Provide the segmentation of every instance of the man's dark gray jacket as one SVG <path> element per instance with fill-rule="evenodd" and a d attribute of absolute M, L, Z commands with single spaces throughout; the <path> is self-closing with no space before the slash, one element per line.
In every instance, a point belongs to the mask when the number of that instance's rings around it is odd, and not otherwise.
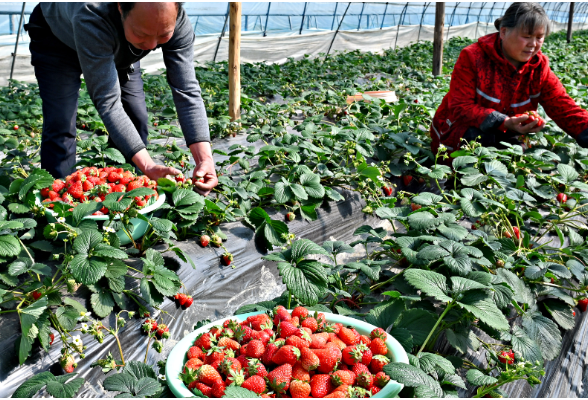
<path fill-rule="evenodd" d="M 130 158 L 145 147 L 135 127 L 123 109 L 117 71 L 126 71 L 134 63 L 146 56 L 151 51 L 145 51 L 132 47 L 125 38 L 121 16 L 116 3 L 96 3 L 59 2 L 55 3 L 40 3 L 43 14 L 54 35 L 65 44 L 77 52 L 89 94 L 103 121 L 110 136 L 116 145 L 126 157 Z M 183 8 L 179 12 L 173 36 L 167 43 L 157 46 L 162 48 L 164 62 L 167 69 L 167 79 L 170 86 L 179 119 L 187 144 L 210 140 L 205 107 L 202 100 L 200 87 L 195 75 L 193 56 L 194 33 L 188 17 Z"/>

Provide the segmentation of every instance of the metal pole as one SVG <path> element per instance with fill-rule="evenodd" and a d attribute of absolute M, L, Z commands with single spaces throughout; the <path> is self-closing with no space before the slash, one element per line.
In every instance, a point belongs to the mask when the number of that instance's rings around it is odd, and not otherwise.
<path fill-rule="evenodd" d="M 222 32 L 220 34 L 216 49 L 215 50 L 213 61 L 214 62 L 216 62 L 216 58 L 221 41 L 226 29 L 228 18 L 229 17 L 230 1 L 227 6 L 227 12 L 226 14 Z"/>
<path fill-rule="evenodd" d="M 361 30 L 360 29 L 361 22 L 365 6 L 365 2 L 362 3 L 362 7 L 359 17 L 359 19 L 357 31 Z"/>
<path fill-rule="evenodd" d="M 567 42 L 570 43 L 572 39 L 572 30 L 574 13 L 574 9 L 575 3 L 571 1 L 570 5 L 568 21 L 568 23 Z"/>
<path fill-rule="evenodd" d="M 20 34 L 24 17 L 24 14 L 26 2 L 23 2 L 22 7 L 20 19 L 18 28 L 14 51 L 10 75 L 10 80 L 12 80 L 15 63 Z"/>
<path fill-rule="evenodd" d="M 445 16 L 445 2 L 437 2 L 436 5 L 434 36 L 433 70 L 432 71 L 434 76 L 440 75 L 442 71 L 443 49 L 443 28 Z"/>
<path fill-rule="evenodd" d="M 305 16 L 306 11 L 308 2 L 305 2 L 302 18 L 302 19 L 299 31 L 299 35 L 300 35 L 303 28 L 303 27 Z"/>
<path fill-rule="evenodd" d="M 325 59 L 329 56 L 330 51 L 337 35 L 342 25 L 344 19 L 350 6 L 351 2 L 349 2 L 347 7 L 344 13 L 336 31 L 331 42 L 328 50 Z"/>
<path fill-rule="evenodd" d="M 471 1 L 470 3 L 467 14 L 466 15 L 466 19 L 465 24 L 467 24 L 469 20 L 469 16 L 471 9 L 473 3 Z M 506 6 L 506 3 L 505 4 Z"/>
<path fill-rule="evenodd" d="M 485 32 L 485 34 L 488 34 L 488 29 L 490 22 L 491 24 L 492 14 L 493 10 L 496 4 L 494 1 L 490 11 L 488 18 L 487 24 Z"/>
<path fill-rule="evenodd" d="M 449 40 L 449 35 L 450 29 L 452 26 L 454 19 L 455 14 L 458 7 L 460 3 L 461 2 L 457 2 L 455 6 L 451 17 L 450 24 L 448 28 L 446 40 Z"/>
<path fill-rule="evenodd" d="M 267 35 L 267 27 L 269 19 L 269 15 L 271 6 L 271 2 L 269 2 L 266 18 L 266 21 L 263 34 L 263 37 L 266 37 Z"/>
<path fill-rule="evenodd" d="M 402 13 L 401 11 L 401 16 L 399 19 L 399 20 L 395 42 L 394 50 L 396 50 L 398 37 L 399 35 L 399 31 L 400 27 L 404 21 L 404 17 L 408 4 L 407 2 L 406 5 L 404 7 Z"/>
<path fill-rule="evenodd" d="M 424 17 L 424 15 L 426 11 L 431 3 L 430 1 L 429 3 L 425 3 L 425 8 L 424 6 L 423 12 L 421 16 L 421 20 L 419 30 L 417 40 L 417 44 L 420 40 L 420 35 L 422 28 Z"/>
<path fill-rule="evenodd" d="M 388 6 L 388 2 L 386 2 L 385 10 L 383 15 L 382 24 L 381 22 L 380 31 L 383 27 L 387 11 Z"/>
<path fill-rule="evenodd" d="M 334 23 L 336 19 L 336 15 L 338 6 L 339 3 L 337 1 L 335 9 L 332 23 L 331 29 L 332 31 L 334 27 Z"/>
<path fill-rule="evenodd" d="M 476 36 L 478 35 L 479 21 L 481 14 L 481 13 L 483 9 L 486 4 L 486 2 L 484 2 L 481 7 L 477 19 L 476 32 Z"/>

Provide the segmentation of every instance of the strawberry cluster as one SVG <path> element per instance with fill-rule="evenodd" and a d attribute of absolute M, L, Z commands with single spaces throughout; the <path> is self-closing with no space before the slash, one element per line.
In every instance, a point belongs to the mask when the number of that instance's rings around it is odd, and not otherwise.
<path fill-rule="evenodd" d="M 360 335 L 353 327 L 346 327 L 339 323 L 329 324 L 322 313 L 311 314 L 305 307 L 296 307 L 291 314 L 283 306 L 279 306 L 271 313 L 254 315 L 241 322 L 226 320 L 222 326 L 214 326 L 207 332 L 199 335 L 187 353 L 187 361 L 180 377 L 189 389 L 197 389 L 207 397 L 223 397 L 228 386 L 241 386 L 264 397 L 327 398 L 369 397 L 378 393 L 391 379 L 382 370 L 391 361 L 386 357 L 389 348 L 384 344 L 388 334 L 380 328 L 373 329 L 370 336 Z"/>
<path fill-rule="evenodd" d="M 53 208 L 52 202 L 60 201 L 75 207 L 78 204 L 91 201 L 102 202 L 108 193 L 124 193 L 138 188 L 145 187 L 157 190 L 157 182 L 151 180 L 146 176 L 137 176 L 131 172 L 120 168 L 108 167 L 104 168 L 86 167 L 66 177 L 65 181 L 58 179 L 53 182 L 52 186 L 41 190 L 41 194 L 44 203 L 49 203 L 48 207 Z M 145 206 L 152 195 L 148 195 L 143 197 L 135 197 L 134 202 L 137 209 Z M 101 207 L 103 208 L 92 215 L 106 215 L 110 212 L 106 207 Z"/>
<path fill-rule="evenodd" d="M 528 111 L 522 114 L 518 114 L 514 117 L 521 117 L 525 115 L 529 117 L 521 124 L 524 126 L 533 122 L 538 121 L 537 126 L 537 127 L 541 127 L 545 125 L 545 120 L 535 111 Z"/>

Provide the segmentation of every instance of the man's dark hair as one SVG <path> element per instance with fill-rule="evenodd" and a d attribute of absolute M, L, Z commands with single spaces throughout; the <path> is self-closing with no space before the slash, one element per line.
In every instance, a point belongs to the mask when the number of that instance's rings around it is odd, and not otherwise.
<path fill-rule="evenodd" d="M 543 26 L 545 30 L 546 37 L 550 31 L 550 21 L 543 7 L 537 3 L 529 2 L 515 2 L 508 8 L 503 17 L 496 19 L 495 24 L 496 29 L 499 30 L 503 27 L 520 29 L 526 33 L 533 34 L 535 28 Z"/>
<path fill-rule="evenodd" d="M 136 4 L 136 2 L 120 2 L 118 3 L 122 12 L 122 16 L 123 20 L 128 16 L 129 12 L 133 9 Z M 175 2 L 177 14 L 179 14 L 183 2 Z"/>

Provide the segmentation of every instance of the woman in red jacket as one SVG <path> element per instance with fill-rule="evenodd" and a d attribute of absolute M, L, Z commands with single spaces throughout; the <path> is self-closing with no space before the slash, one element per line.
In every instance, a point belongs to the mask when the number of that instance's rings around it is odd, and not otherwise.
<path fill-rule="evenodd" d="M 482 145 L 498 147 L 501 141 L 512 142 L 516 136 L 541 131 L 537 121 L 526 124 L 527 116 L 515 117 L 515 115 L 537 110 L 538 103 L 542 105 L 547 114 L 564 131 L 575 138 L 580 146 L 588 148 L 588 112 L 579 107 L 569 96 L 561 83 L 549 67 L 549 60 L 540 50 L 550 29 L 549 20 L 544 10 L 538 3 L 512 3 L 503 17 L 496 20 L 495 25 L 499 32 L 481 37 L 477 42 L 463 49 L 455 65 L 448 94 L 444 98 L 434 117 L 431 128 L 432 148 L 435 153 L 441 143 L 451 151 L 459 149 L 462 137 L 467 141 L 479 140 Z"/>

